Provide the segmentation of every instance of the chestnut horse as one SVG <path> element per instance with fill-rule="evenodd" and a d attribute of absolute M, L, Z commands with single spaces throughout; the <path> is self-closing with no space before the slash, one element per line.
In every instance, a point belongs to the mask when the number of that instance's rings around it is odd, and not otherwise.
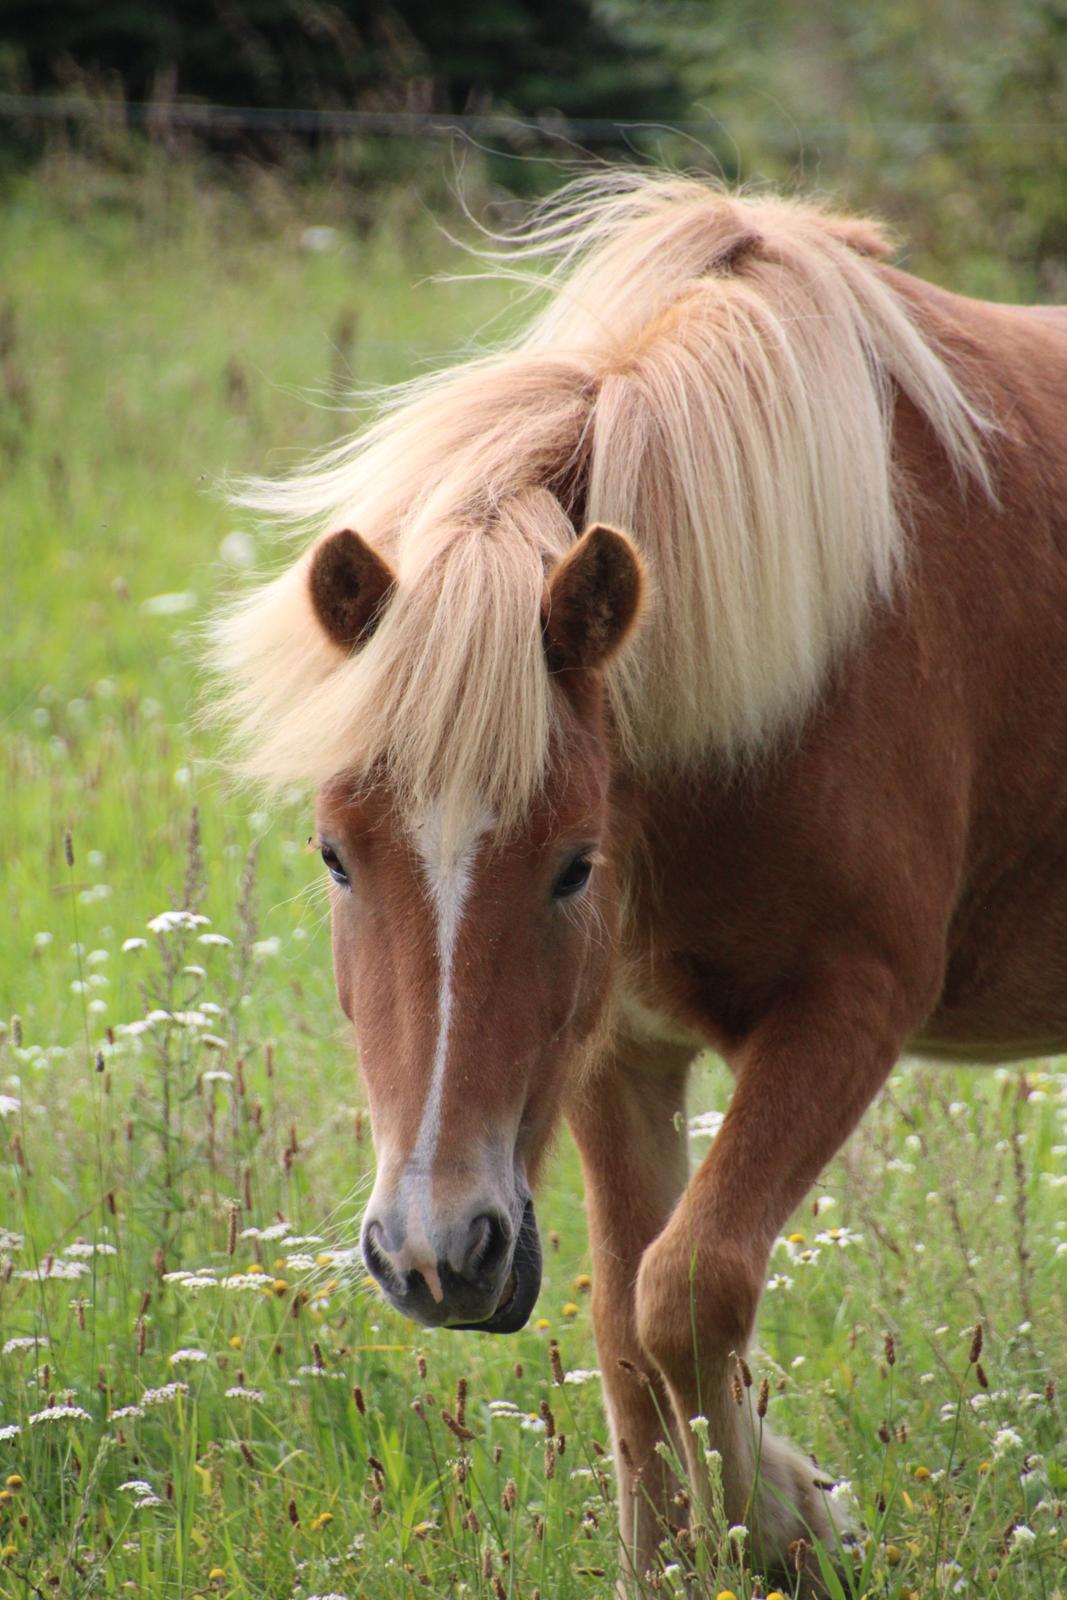
<path fill-rule="evenodd" d="M 751 1419 L 730 1394 L 736 1358 L 749 1344 L 774 1239 L 907 1049 L 973 1061 L 1041 1054 L 1067 1043 L 1067 318 L 959 298 L 891 268 L 879 229 L 792 201 L 734 198 L 695 180 L 627 172 L 580 183 L 533 220 L 502 270 L 547 286 L 545 305 L 513 346 L 405 387 L 364 435 L 301 476 L 253 496 L 314 534 L 299 560 L 220 621 L 216 651 L 248 771 L 269 782 L 317 784 L 320 850 L 331 879 L 336 988 L 355 1030 L 372 1116 L 378 1172 L 362 1232 L 367 1264 L 391 1304 L 420 1323 L 513 1332 L 532 1312 L 541 1270 L 532 1192 L 559 1117 L 567 1118 L 585 1167 L 596 1332 L 619 1477 L 624 1569 L 641 1576 L 678 1508 L 659 1442 L 670 1433 L 700 1495 L 707 1467 L 688 1420 L 702 1412 L 721 1457 L 726 1516 L 748 1522 L 756 1559 L 773 1564 L 796 1538 L 836 1537 L 811 1460 L 765 1434 L 756 1473 Z M 689 1173 L 683 1116 L 690 1063 L 710 1045 L 736 1079 L 729 1111 L 705 1161 Z"/>

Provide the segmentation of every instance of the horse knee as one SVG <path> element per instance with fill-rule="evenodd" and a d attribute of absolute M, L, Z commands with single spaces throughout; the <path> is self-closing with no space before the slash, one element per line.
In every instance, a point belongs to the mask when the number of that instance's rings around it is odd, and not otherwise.
<path fill-rule="evenodd" d="M 750 1338 L 762 1285 L 761 1273 L 742 1251 L 723 1243 L 680 1246 L 669 1228 L 644 1255 L 637 1278 L 636 1295 L 637 1332 L 642 1347 L 672 1385 L 684 1388 L 695 1367 L 726 1358 L 731 1351 L 743 1352 Z"/>

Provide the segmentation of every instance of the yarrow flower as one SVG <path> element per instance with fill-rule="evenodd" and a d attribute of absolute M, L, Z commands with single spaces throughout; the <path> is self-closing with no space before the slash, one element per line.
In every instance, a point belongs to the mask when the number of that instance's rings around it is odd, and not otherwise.
<path fill-rule="evenodd" d="M 134 1498 L 135 1504 L 138 1509 L 162 1506 L 163 1502 L 147 1481 L 138 1479 L 125 1482 L 119 1486 L 119 1491 L 131 1494 Z"/>
<path fill-rule="evenodd" d="M 151 919 L 147 924 L 149 930 L 156 933 L 167 933 L 183 928 L 187 929 L 210 925 L 210 918 L 202 914 L 184 910 L 168 910 Z"/>
<path fill-rule="evenodd" d="M 601 1374 L 599 1369 L 579 1369 L 567 1371 L 564 1377 L 564 1384 L 580 1385 L 599 1379 Z"/>
<path fill-rule="evenodd" d="M 63 1279 L 72 1280 L 80 1278 L 88 1274 L 90 1269 L 84 1262 L 58 1258 L 33 1269 L 24 1269 L 15 1274 L 17 1278 L 34 1281 L 46 1281 L 50 1279 Z"/>
<path fill-rule="evenodd" d="M 122 944 L 121 949 L 123 953 L 130 953 L 138 950 L 147 948 L 147 941 L 142 937 L 137 936 L 128 938 Z"/>
<path fill-rule="evenodd" d="M 82 1407 L 74 1405 L 56 1405 L 29 1416 L 29 1422 L 31 1426 L 63 1421 L 82 1421 L 91 1422 L 92 1418 L 89 1412 Z"/>
<path fill-rule="evenodd" d="M 242 1385 L 233 1385 L 225 1391 L 225 1397 L 251 1403 L 262 1403 L 266 1400 L 264 1393 L 260 1390 Z"/>
<path fill-rule="evenodd" d="M 1003 1428 L 996 1433 L 993 1439 L 993 1454 L 995 1459 L 1000 1459 L 1007 1453 L 1023 1449 L 1023 1442 L 1020 1435 L 1012 1428 Z"/>
<path fill-rule="evenodd" d="M 181 1395 L 187 1395 L 190 1391 L 187 1383 L 179 1381 L 175 1381 L 153 1389 L 146 1389 L 142 1395 L 141 1400 L 141 1406 L 151 1406 L 165 1404 Z"/>
<path fill-rule="evenodd" d="M 232 947 L 232 940 L 228 937 L 220 933 L 213 932 L 198 935 L 198 943 L 205 946 L 226 947 Z"/>
<path fill-rule="evenodd" d="M 21 1430 L 20 1426 L 15 1424 L 11 1424 L 0 1427 L 0 1442 L 5 1442 L 15 1438 L 20 1434 Z"/>
<path fill-rule="evenodd" d="M 169 1357 L 169 1364 L 173 1366 L 185 1364 L 198 1364 L 204 1362 L 208 1359 L 207 1355 L 204 1351 L 194 1348 L 180 1348 Z"/>
<path fill-rule="evenodd" d="M 2 1348 L 2 1353 L 6 1355 L 13 1353 L 36 1349 L 40 1347 L 46 1347 L 49 1343 L 48 1337 L 44 1335 L 36 1335 L 34 1336 L 18 1336 L 7 1339 Z"/>
<path fill-rule="evenodd" d="M 116 1421 L 134 1418 L 142 1418 L 145 1414 L 143 1408 L 137 1405 L 128 1405 L 117 1409 L 110 1413 L 109 1421 Z"/>

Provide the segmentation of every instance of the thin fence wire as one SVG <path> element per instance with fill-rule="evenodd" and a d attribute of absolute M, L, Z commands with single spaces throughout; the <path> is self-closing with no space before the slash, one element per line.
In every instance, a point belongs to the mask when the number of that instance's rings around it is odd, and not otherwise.
<path fill-rule="evenodd" d="M 0 94 L 0 118 L 45 122 L 88 121 L 210 132 L 266 131 L 306 135 L 364 135 L 405 138 L 461 136 L 475 140 L 498 137 L 519 144 L 558 140 L 596 144 L 617 144 L 642 136 L 678 135 L 695 141 L 721 135 L 755 137 L 780 144 L 848 139 L 870 135 L 886 138 L 926 135 L 947 143 L 966 143 L 999 133 L 1021 137 L 1057 139 L 1067 135 L 1067 123 L 1055 121 L 831 120 L 815 123 L 707 116 L 674 122 L 640 122 L 598 117 L 572 117 L 552 112 L 533 117 L 498 114 L 391 112 L 299 107 L 245 107 L 186 101 L 137 102 L 68 95 Z"/>

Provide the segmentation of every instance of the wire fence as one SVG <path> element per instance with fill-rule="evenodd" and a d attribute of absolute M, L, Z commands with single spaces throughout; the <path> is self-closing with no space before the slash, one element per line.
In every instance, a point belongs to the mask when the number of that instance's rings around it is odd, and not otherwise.
<path fill-rule="evenodd" d="M 692 140 L 749 137 L 781 144 L 812 143 L 875 136 L 883 139 L 929 137 L 944 143 L 967 143 L 998 134 L 1030 139 L 1058 139 L 1067 135 L 1067 123 L 1055 121 L 984 121 L 842 119 L 803 124 L 787 120 L 705 116 L 674 122 L 640 122 L 600 117 L 570 117 L 557 112 L 524 117 L 510 114 L 394 112 L 301 107 L 248 107 L 175 100 L 141 102 L 70 95 L 0 94 L 0 117 L 13 121 L 58 122 L 108 122 L 152 129 L 179 129 L 205 132 L 270 132 L 312 136 L 373 136 L 389 138 L 462 137 L 471 140 L 499 139 L 518 145 L 555 141 L 617 145 L 642 137 L 675 135 Z"/>

